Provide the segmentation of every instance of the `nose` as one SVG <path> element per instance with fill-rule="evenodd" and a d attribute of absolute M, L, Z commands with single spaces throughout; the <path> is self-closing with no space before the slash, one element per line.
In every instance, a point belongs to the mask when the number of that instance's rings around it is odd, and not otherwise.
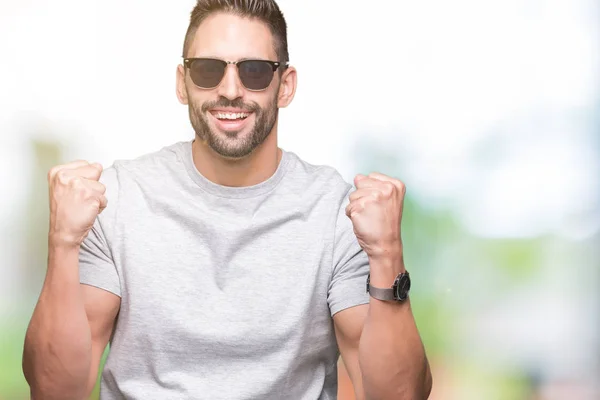
<path fill-rule="evenodd" d="M 243 92 L 243 87 L 239 79 L 237 68 L 237 66 L 232 64 L 228 64 L 225 70 L 225 74 L 217 89 L 219 95 L 227 98 L 230 100 L 234 100 L 242 96 Z"/>

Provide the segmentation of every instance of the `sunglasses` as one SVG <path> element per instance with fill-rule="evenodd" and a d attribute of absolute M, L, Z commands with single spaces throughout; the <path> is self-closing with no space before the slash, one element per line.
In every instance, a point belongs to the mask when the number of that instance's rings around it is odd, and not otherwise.
<path fill-rule="evenodd" d="M 288 63 L 283 64 L 279 62 L 264 60 L 244 60 L 235 62 L 209 58 L 183 58 L 184 66 L 189 69 L 192 82 L 198 87 L 204 89 L 212 89 L 218 86 L 224 77 L 227 65 L 230 64 L 236 65 L 239 77 L 241 82 L 246 89 L 253 91 L 258 91 L 265 90 L 270 84 L 273 78 L 275 71 L 282 65 L 287 69 Z"/>

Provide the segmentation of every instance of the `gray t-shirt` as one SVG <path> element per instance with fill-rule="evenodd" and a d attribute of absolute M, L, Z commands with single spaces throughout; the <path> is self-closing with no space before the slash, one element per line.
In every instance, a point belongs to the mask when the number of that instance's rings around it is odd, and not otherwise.
<path fill-rule="evenodd" d="M 351 187 L 332 167 L 311 165 L 285 150 L 277 170 L 268 180 L 250 187 L 226 187 L 211 182 L 198 172 L 192 160 L 191 141 L 175 144 L 133 160 L 119 161 L 104 171 L 101 180 L 107 187 L 108 206 L 97 219 L 80 252 L 80 281 L 101 288 L 121 296 L 121 307 L 110 343 L 111 349 L 102 375 L 101 398 L 105 400 L 120 399 L 261 399 L 328 400 L 337 398 L 337 361 L 339 354 L 331 316 L 344 309 L 369 302 L 365 287 L 369 260 L 359 245 L 345 211 Z"/>

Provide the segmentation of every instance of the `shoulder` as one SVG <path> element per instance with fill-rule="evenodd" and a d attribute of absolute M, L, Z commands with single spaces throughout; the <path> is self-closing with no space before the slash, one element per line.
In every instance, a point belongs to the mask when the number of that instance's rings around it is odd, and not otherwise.
<path fill-rule="evenodd" d="M 314 201 L 323 204 L 328 214 L 328 218 L 334 225 L 336 233 L 336 239 L 341 241 L 346 240 L 350 241 L 355 240 L 353 233 L 353 227 L 350 219 L 346 217 L 345 212 L 346 207 L 349 203 L 349 197 L 354 188 L 354 186 L 346 181 L 338 170 L 331 166 L 325 165 L 317 165 L 306 162 L 296 155 L 292 153 L 293 163 L 295 164 L 293 177 L 299 185 L 304 187 L 302 194 L 308 202 Z"/>
<path fill-rule="evenodd" d="M 132 184 L 138 184 L 143 181 L 150 182 L 161 182 L 166 174 L 168 175 L 170 170 L 180 168 L 181 162 L 183 156 L 182 149 L 185 142 L 179 142 L 162 148 L 154 152 L 148 153 L 132 159 L 123 159 L 117 160 L 110 166 L 104 169 L 99 181 L 106 187 L 106 197 L 111 205 L 110 208 L 114 211 L 119 200 L 123 196 L 123 192 L 132 187 Z"/>
<path fill-rule="evenodd" d="M 172 166 L 181 162 L 183 155 L 183 151 L 184 147 L 187 142 L 178 142 L 164 147 L 156 151 L 144 154 L 133 159 L 117 160 L 114 162 L 113 166 L 120 174 L 124 174 L 136 176 L 151 176 L 158 173 L 164 173 L 166 167 Z"/>
<path fill-rule="evenodd" d="M 133 179 L 134 180 L 151 178 L 160 175 L 164 175 L 168 170 L 173 168 L 180 164 L 183 156 L 182 150 L 186 142 L 177 142 L 153 152 L 147 153 L 132 159 L 123 159 L 115 160 L 113 164 L 104 170 L 100 180 L 103 183 L 107 186 L 107 190 L 112 187 L 117 188 L 125 183 L 124 181 Z"/>
<path fill-rule="evenodd" d="M 289 173 L 292 179 L 288 179 L 297 189 L 312 196 L 317 195 L 324 196 L 332 200 L 340 205 L 348 195 L 353 186 L 345 180 L 337 169 L 328 165 L 311 164 L 292 152 L 286 152 L 289 159 Z"/>

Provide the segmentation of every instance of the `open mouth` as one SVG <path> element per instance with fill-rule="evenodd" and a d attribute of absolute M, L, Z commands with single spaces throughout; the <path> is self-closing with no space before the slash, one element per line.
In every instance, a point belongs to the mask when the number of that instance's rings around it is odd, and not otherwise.
<path fill-rule="evenodd" d="M 219 129 L 227 131 L 234 131 L 242 129 L 246 124 L 246 122 L 253 113 L 249 112 L 240 111 L 236 112 L 220 110 L 211 110 L 210 113 L 214 119 L 216 125 Z"/>
<path fill-rule="evenodd" d="M 213 115 L 218 119 L 222 121 L 228 121 L 243 120 L 247 118 L 247 117 L 251 114 L 246 112 L 240 113 L 232 113 L 218 112 L 214 112 Z"/>

